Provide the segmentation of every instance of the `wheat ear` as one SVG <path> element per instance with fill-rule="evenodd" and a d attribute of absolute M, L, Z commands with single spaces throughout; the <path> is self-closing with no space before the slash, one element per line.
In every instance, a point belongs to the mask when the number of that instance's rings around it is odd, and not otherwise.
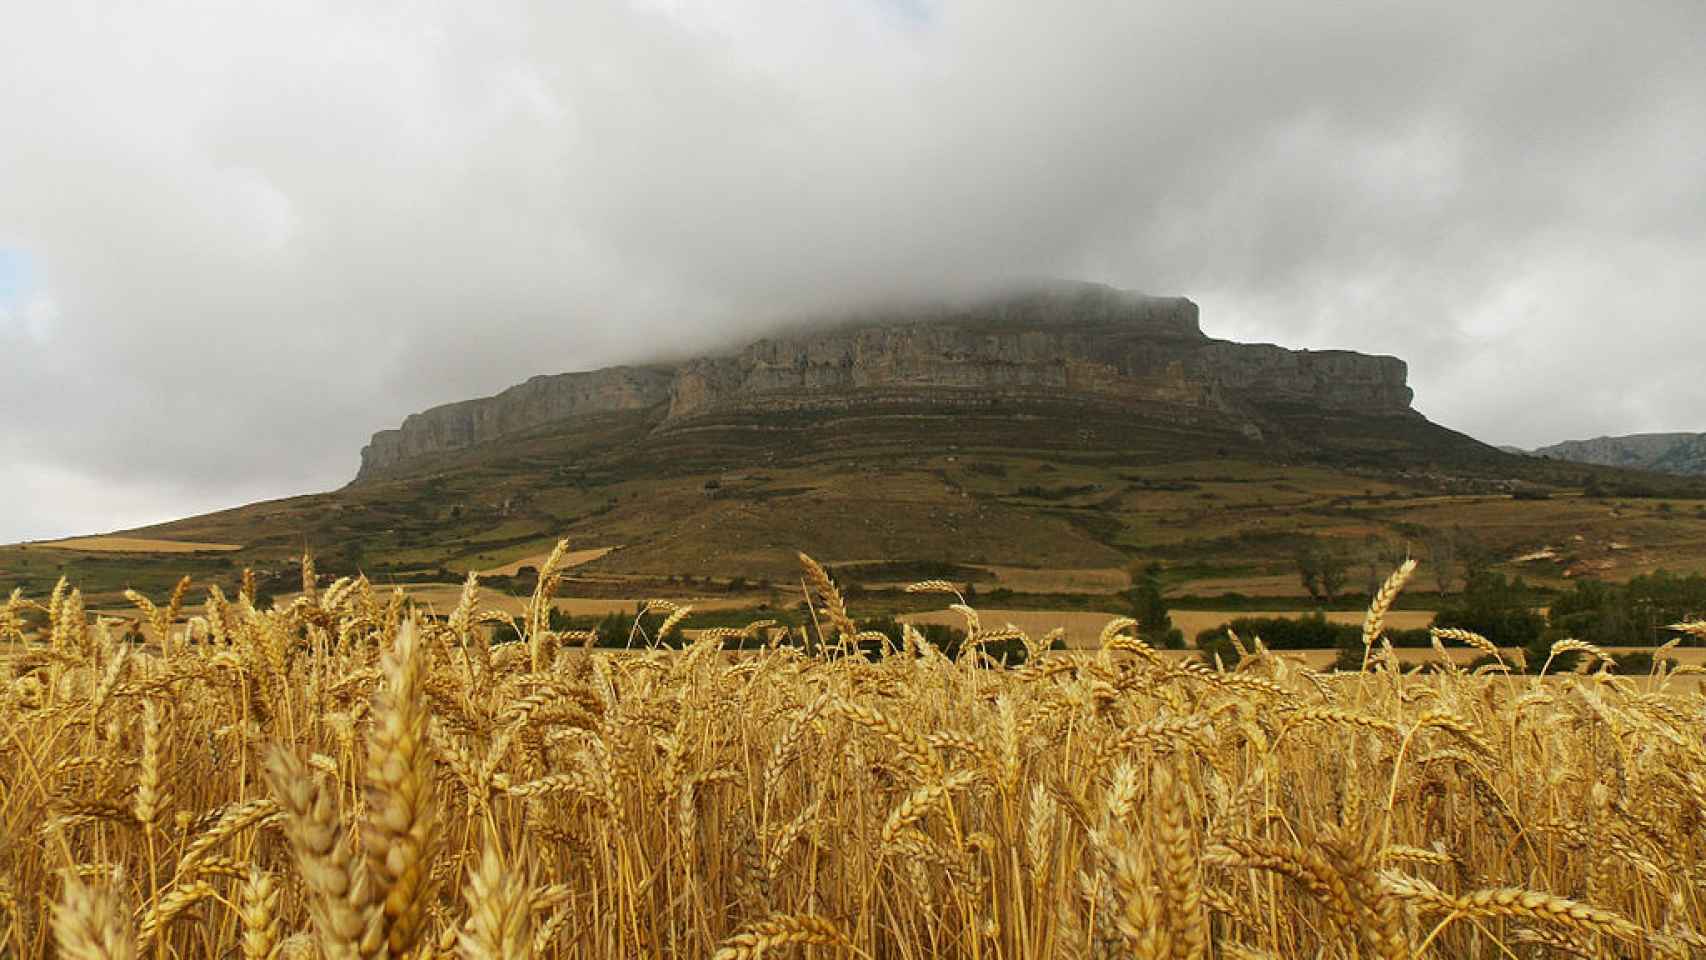
<path fill-rule="evenodd" d="M 830 921 L 822 917 L 809 914 L 779 915 L 753 925 L 725 941 L 713 955 L 713 960 L 758 960 L 771 950 L 791 945 L 827 945 L 844 944 L 846 940 Z"/>
<path fill-rule="evenodd" d="M 530 960 L 533 942 L 530 919 L 529 881 L 525 870 L 505 865 L 499 852 L 496 839 L 488 833 L 485 839 L 479 865 L 470 875 L 465 892 L 469 915 L 458 942 L 458 956 L 464 960 Z"/>
<path fill-rule="evenodd" d="M 1510 917 L 1544 922 L 1582 934 L 1600 934 L 1630 942 L 1641 942 L 1644 934 L 1639 927 L 1619 914 L 1565 898 L 1538 891 L 1509 887 L 1483 889 L 1460 895 L 1446 893 L 1424 879 L 1386 871 L 1380 877 L 1382 883 L 1394 896 L 1415 902 L 1421 906 L 1467 918 L 1486 917 Z"/>
<path fill-rule="evenodd" d="M 110 888 L 87 886 L 73 874 L 68 874 L 60 902 L 54 906 L 52 924 L 59 955 L 66 960 L 132 960 L 137 956 L 135 938 L 129 917 L 118 896 Z"/>
<path fill-rule="evenodd" d="M 1706 641 L 1706 620 L 1690 621 L 1669 625 L 1668 629 L 1686 634 L 1700 640 Z"/>
<path fill-rule="evenodd" d="M 1097 918 L 1099 923 L 1109 921 L 1131 949 L 1134 960 L 1171 960 L 1178 946 L 1172 935 L 1173 926 L 1165 915 L 1162 892 L 1155 888 L 1148 847 L 1119 825 L 1110 832 L 1119 840 L 1102 839 L 1097 851 L 1110 875 L 1107 879 L 1118 892 L 1117 915 Z"/>
<path fill-rule="evenodd" d="M 924 784 L 913 790 L 897 805 L 892 809 L 882 829 L 881 835 L 885 845 L 892 845 L 902 830 L 917 822 L 945 803 L 954 791 L 961 789 L 975 780 L 978 775 L 976 771 L 962 770 L 951 774 L 942 781 Z"/>
<path fill-rule="evenodd" d="M 1364 667 L 1366 670 L 1367 652 L 1383 633 L 1385 617 L 1392 605 L 1417 568 L 1417 561 L 1412 558 L 1406 560 L 1389 576 L 1373 599 L 1364 621 L 1362 636 L 1365 653 Z"/>
<path fill-rule="evenodd" d="M 242 960 L 276 960 L 281 950 L 283 932 L 279 909 L 280 890 L 272 874 L 252 866 L 242 888 L 240 907 L 242 930 Z"/>
<path fill-rule="evenodd" d="M 1183 797 L 1167 761 L 1156 765 L 1152 772 L 1151 799 L 1156 805 L 1156 832 L 1162 858 L 1161 880 L 1167 903 L 1167 919 L 1172 935 L 1172 956 L 1177 960 L 1199 960 L 1206 955 L 1208 936 L 1206 918 L 1201 901 L 1202 874 Z"/>
<path fill-rule="evenodd" d="M 1365 830 L 1354 835 L 1348 830 L 1340 829 L 1329 832 L 1324 845 L 1327 858 L 1343 879 L 1344 885 L 1359 912 L 1357 930 L 1365 956 L 1379 960 L 1410 960 L 1411 952 L 1404 930 L 1400 902 L 1381 882 L 1375 871 L 1376 852 L 1372 845 L 1377 842 L 1378 830 Z"/>
<path fill-rule="evenodd" d="M 382 915 L 372 901 L 366 872 L 345 844 L 332 792 L 314 780 L 296 756 L 276 747 L 264 765 L 266 778 L 284 813 L 284 827 L 305 885 L 314 895 L 310 909 L 320 940 L 321 948 L 329 960 L 377 957 L 386 951 Z"/>
<path fill-rule="evenodd" d="M 843 597 L 823 567 L 816 560 L 803 553 L 799 553 L 799 559 L 805 571 L 806 580 L 812 589 L 816 591 L 827 614 L 839 633 L 845 637 L 852 637 L 858 632 L 856 626 L 848 615 Z"/>
<path fill-rule="evenodd" d="M 427 667 L 416 624 L 410 619 L 399 627 L 394 650 L 384 659 L 385 683 L 375 700 L 375 719 L 369 739 L 366 777 L 368 810 L 364 839 L 368 870 L 375 885 L 374 896 L 381 901 L 388 948 L 394 957 L 407 956 L 421 938 L 430 897 L 431 863 L 437 822 L 434 792 L 435 776 L 428 740 L 430 715 L 423 685 Z"/>

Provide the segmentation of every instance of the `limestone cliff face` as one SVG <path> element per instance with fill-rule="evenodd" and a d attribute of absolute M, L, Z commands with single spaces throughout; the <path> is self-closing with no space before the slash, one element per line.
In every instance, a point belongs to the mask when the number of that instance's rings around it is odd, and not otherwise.
<path fill-rule="evenodd" d="M 769 406 L 838 407 L 908 398 L 947 402 L 980 398 L 1075 397 L 1227 419 L 1260 434 L 1258 410 L 1277 403 L 1370 414 L 1408 414 L 1411 397 L 1402 360 L 1338 351 L 1299 351 L 1209 339 L 1200 330 L 1197 305 L 1183 298 L 1150 298 L 1089 285 L 1011 298 L 972 307 L 862 317 L 819 332 L 759 341 L 730 356 L 694 359 L 675 367 L 620 368 L 535 378 L 494 397 L 442 406 L 407 418 L 400 429 L 379 432 L 363 451 L 360 481 L 394 465 L 413 462 L 586 413 L 668 407 L 662 428 L 710 414 Z"/>
<path fill-rule="evenodd" d="M 1282 403 L 1311 405 L 1325 410 L 1379 414 L 1410 414 L 1413 391 L 1407 385 L 1407 364 L 1398 358 L 1343 351 L 1292 350 L 1268 344 L 1243 344 L 1216 340 L 1205 347 L 1198 359 L 1200 375 L 1216 383 L 1222 393 L 1247 405 Z"/>
<path fill-rule="evenodd" d="M 1208 339 L 1198 329 L 1196 305 L 1187 300 L 1133 300 L 1128 311 L 1105 311 L 1088 320 L 1034 321 L 1028 324 L 998 324 L 981 317 L 953 317 L 757 343 L 733 357 L 695 360 L 681 366 L 672 389 L 670 417 L 677 418 L 748 404 L 766 396 L 797 405 L 855 402 L 861 394 L 890 396 L 897 390 L 951 388 L 992 393 L 1088 395 L 1107 400 L 1189 406 L 1230 414 L 1273 403 L 1305 404 L 1328 410 L 1375 413 L 1408 413 L 1412 397 L 1403 360 L 1338 351 L 1295 351 L 1271 345 L 1243 344 Z"/>
<path fill-rule="evenodd" d="M 1207 342 L 1198 326 L 1196 305 L 1185 299 L 1079 296 L 1055 299 L 1030 298 L 1020 302 L 918 318 L 874 320 L 874 325 L 797 337 L 759 341 L 732 357 L 691 360 L 680 368 L 672 393 L 670 417 L 688 416 L 770 394 L 791 394 L 800 399 L 884 388 L 952 388 L 991 391 L 1044 390 L 1138 396 L 1176 392 L 1180 401 L 1198 400 L 1199 386 L 1182 382 L 1167 366 L 1182 352 Z"/>
<path fill-rule="evenodd" d="M 656 407 L 668 399 L 674 372 L 667 368 L 641 367 L 617 367 L 588 372 L 534 377 L 495 396 L 442 405 L 407 417 L 399 429 L 377 431 L 362 452 L 358 481 L 399 463 L 472 446 L 541 425 L 586 414 Z"/>

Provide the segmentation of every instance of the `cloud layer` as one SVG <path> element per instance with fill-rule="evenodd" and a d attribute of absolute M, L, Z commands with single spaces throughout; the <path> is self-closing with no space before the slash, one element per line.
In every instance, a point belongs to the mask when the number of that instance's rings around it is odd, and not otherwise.
<path fill-rule="evenodd" d="M 1489 441 L 1528 444 L 1649 429 L 1706 429 L 1706 315 L 1706 7 L 1693 0 L 1587 5 L 1561 2 L 1038 4 L 878 0 L 452 4 L 181 3 L 28 5 L 0 36 L 0 263 L 14 265 L 0 289 L 0 541 L 113 527 L 344 483 L 368 434 L 430 404 L 493 392 L 534 373 L 588 368 L 721 344 L 785 315 L 878 296 L 973 291 L 1025 277 L 1074 277 L 1198 299 L 1211 335 L 1396 354 L 1408 359 L 1422 412 Z"/>

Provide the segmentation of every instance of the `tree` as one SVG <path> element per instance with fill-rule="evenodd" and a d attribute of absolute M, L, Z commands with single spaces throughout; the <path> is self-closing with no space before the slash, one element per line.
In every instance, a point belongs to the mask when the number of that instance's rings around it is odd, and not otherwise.
<path fill-rule="evenodd" d="M 1329 604 L 1336 602 L 1348 578 L 1348 564 L 1343 556 L 1331 552 L 1326 555 L 1321 568 L 1322 587 Z"/>
<path fill-rule="evenodd" d="M 1461 596 L 1454 604 L 1439 611 L 1434 620 L 1434 626 L 1468 629 L 1480 634 L 1501 647 L 1519 646 L 1533 648 L 1540 642 L 1547 626 L 1546 619 L 1534 611 L 1534 596 L 1520 577 L 1509 580 L 1500 573 L 1482 572 L 1470 577 Z"/>
<path fill-rule="evenodd" d="M 1299 550 L 1295 557 L 1301 583 L 1314 601 L 1335 602 L 1347 580 L 1349 565 L 1345 557 L 1337 551 L 1328 547 L 1318 538 L 1310 537 Z"/>
<path fill-rule="evenodd" d="M 1323 598 L 1322 571 L 1322 552 L 1318 541 L 1312 538 L 1295 553 L 1295 561 L 1301 584 L 1313 600 L 1320 602 Z"/>
<path fill-rule="evenodd" d="M 1457 544 L 1466 591 L 1469 583 L 1489 573 L 1493 565 L 1498 559 L 1493 550 L 1477 539 L 1459 530 Z"/>
<path fill-rule="evenodd" d="M 1145 567 L 1137 585 L 1128 592 L 1132 604 L 1133 616 L 1138 622 L 1138 636 L 1151 645 L 1176 649 L 1183 646 L 1184 640 L 1182 631 L 1174 627 L 1162 592 L 1161 577 L 1163 570 L 1160 563 L 1152 563 Z"/>
<path fill-rule="evenodd" d="M 1429 560 L 1428 568 L 1433 577 L 1439 592 L 1442 596 L 1451 592 L 1460 576 L 1460 559 L 1458 547 L 1458 530 L 1433 530 L 1426 539 Z"/>
<path fill-rule="evenodd" d="M 1393 537 L 1372 533 L 1366 538 L 1367 549 L 1366 558 L 1368 570 L 1368 592 L 1371 597 L 1377 593 L 1388 576 L 1410 556 L 1410 550 L 1407 542 Z"/>

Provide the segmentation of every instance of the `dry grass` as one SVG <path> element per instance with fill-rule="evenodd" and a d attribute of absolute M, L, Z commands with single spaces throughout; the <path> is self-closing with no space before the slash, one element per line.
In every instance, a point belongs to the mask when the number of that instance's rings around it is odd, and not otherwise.
<path fill-rule="evenodd" d="M 952 662 L 915 641 L 880 662 L 782 647 L 744 658 L 718 652 L 729 631 L 707 631 L 686 651 L 603 654 L 537 627 L 524 642 L 492 647 L 473 584 L 445 621 L 416 619 L 402 596 L 346 579 L 269 612 L 216 592 L 183 635 L 139 649 L 120 644 L 68 588 L 40 601 L 52 625 L 0 665 L 0 955 L 99 957 L 969 957 L 1686 957 L 1705 946 L 1706 701 L 1694 676 L 1655 675 L 1640 684 L 1608 675 L 1397 674 L 1383 655 L 1378 615 L 1369 617 L 1370 673 L 1329 676 L 1259 652 L 1228 674 L 1153 654 L 1119 621 L 1103 631 L 1100 649 L 990 670 L 973 651 Z M 825 634 L 859 636 L 832 582 L 807 565 Z M 0 611 L 0 641 L 22 641 L 16 594 Z"/>

